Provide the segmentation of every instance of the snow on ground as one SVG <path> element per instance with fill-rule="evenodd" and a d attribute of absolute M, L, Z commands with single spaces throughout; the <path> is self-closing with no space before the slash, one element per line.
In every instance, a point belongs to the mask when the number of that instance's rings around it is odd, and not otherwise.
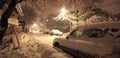
<path fill-rule="evenodd" d="M 46 44 L 47 46 L 51 46 L 52 48 L 53 41 L 56 36 L 51 36 L 48 34 L 42 34 L 36 33 L 38 34 L 28 34 L 31 36 L 36 40 L 37 40 L 42 44 Z"/>
<path fill-rule="evenodd" d="M 19 49 L 15 50 L 10 47 L 6 48 L 2 50 L 0 50 L 0 58 L 73 58 L 71 56 L 65 53 L 60 49 L 56 48 L 54 48 L 50 45 L 47 45 L 48 43 L 47 44 L 43 41 L 39 40 L 39 37 L 38 39 L 34 37 L 38 37 L 36 36 L 32 36 L 28 34 L 23 33 L 23 34 L 20 35 L 20 39 L 21 37 L 20 42 L 21 43 L 20 46 L 21 49 Z M 42 34 L 41 36 L 43 36 Z"/>

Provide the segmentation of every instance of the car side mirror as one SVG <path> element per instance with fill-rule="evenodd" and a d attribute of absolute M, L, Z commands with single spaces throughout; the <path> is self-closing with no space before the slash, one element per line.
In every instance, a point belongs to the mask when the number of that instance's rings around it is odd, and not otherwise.
<path fill-rule="evenodd" d="M 70 39 L 68 35 L 66 38 L 66 39 Z"/>
<path fill-rule="evenodd" d="M 104 30 L 104 32 L 108 32 L 110 30 L 108 28 Z"/>

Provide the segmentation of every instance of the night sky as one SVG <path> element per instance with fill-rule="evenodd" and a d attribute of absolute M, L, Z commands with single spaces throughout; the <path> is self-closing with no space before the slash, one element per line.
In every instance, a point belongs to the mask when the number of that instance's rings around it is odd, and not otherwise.
<path fill-rule="evenodd" d="M 114 14 L 116 14 L 120 13 L 120 0 L 104 0 L 102 4 L 99 4 L 99 6 L 103 9 L 108 11 Z"/>
<path fill-rule="evenodd" d="M 64 0 L 35 0 L 31 1 L 33 0 L 26 0 L 28 1 L 24 2 L 21 3 L 23 11 L 25 15 L 23 18 L 26 19 L 27 18 L 31 18 L 32 20 L 37 19 L 41 20 L 46 18 L 48 16 L 52 14 L 57 15 L 59 14 L 60 10 L 63 6 L 64 1 L 63 3 Z M 120 0 L 103 0 L 103 2 L 99 4 L 98 2 L 98 6 L 104 10 L 105 10 L 113 14 L 119 14 L 120 12 Z M 35 6 L 37 5 L 32 2 L 35 1 L 39 1 L 37 2 L 36 2 L 39 7 L 37 7 Z M 46 3 L 44 4 L 40 1 L 46 1 Z M 71 7 L 71 5 L 68 6 Z"/>

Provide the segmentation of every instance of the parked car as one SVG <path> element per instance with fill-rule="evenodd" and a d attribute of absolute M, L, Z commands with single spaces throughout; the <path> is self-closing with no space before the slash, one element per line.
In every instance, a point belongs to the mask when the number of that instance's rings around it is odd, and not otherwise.
<path fill-rule="evenodd" d="M 108 31 L 109 26 L 106 24 L 110 24 L 111 27 L 115 27 L 113 26 L 117 24 L 115 23 L 116 24 L 110 23 L 92 23 L 94 24 L 90 23 L 92 24 L 87 24 L 79 26 L 74 30 L 65 38 L 59 38 L 61 37 L 54 39 L 53 44 L 54 47 L 56 47 L 60 48 L 69 53 L 78 58 L 82 57 L 85 58 L 103 58 L 101 57 L 106 58 L 118 58 L 120 57 L 119 55 L 115 55 L 118 53 L 114 53 L 115 39 L 111 34 L 113 34 L 108 32 L 109 30 Z M 112 24 L 114 25 L 111 25 Z"/>
<path fill-rule="evenodd" d="M 43 32 L 45 34 L 50 34 L 52 32 L 48 29 L 44 29 L 40 32 Z"/>
<path fill-rule="evenodd" d="M 53 35 L 62 36 L 63 34 L 60 30 L 54 29 L 52 30 L 51 31 L 50 35 Z"/>

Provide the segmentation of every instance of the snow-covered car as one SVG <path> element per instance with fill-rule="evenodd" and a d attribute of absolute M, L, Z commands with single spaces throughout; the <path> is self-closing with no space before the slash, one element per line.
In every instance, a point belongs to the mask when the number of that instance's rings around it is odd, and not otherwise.
<path fill-rule="evenodd" d="M 54 29 L 52 30 L 51 31 L 50 35 L 53 35 L 62 36 L 63 34 L 60 30 Z"/>
<path fill-rule="evenodd" d="M 116 51 L 120 51 L 120 25 L 119 27 L 109 28 L 108 30 L 109 34 L 110 32 L 111 34 L 114 38 L 115 42 L 115 47 L 117 47 Z"/>
<path fill-rule="evenodd" d="M 45 34 L 50 34 L 52 32 L 48 29 L 44 29 L 40 31 L 43 32 Z"/>
<path fill-rule="evenodd" d="M 77 58 L 83 57 L 84 58 L 103 58 L 101 57 L 106 58 L 112 58 L 110 57 L 114 58 L 118 58 L 120 57 L 119 55 L 115 55 L 118 53 L 113 54 L 115 46 L 114 48 L 114 45 L 115 43 L 113 35 L 112 37 L 111 34 L 106 31 L 108 31 L 106 26 L 108 25 L 100 25 L 105 23 L 95 23 L 93 24 L 89 24 L 83 25 L 78 27 L 74 30 L 65 38 L 59 38 L 61 37 L 54 39 L 53 44 L 55 47 L 58 47 L 71 54 Z"/>
<path fill-rule="evenodd" d="M 109 33 L 109 35 L 110 33 L 112 37 L 113 35 L 115 42 L 115 47 L 117 47 L 116 51 L 117 49 L 117 52 L 120 51 L 120 22 L 118 21 L 119 22 L 115 22 L 107 23 L 106 26 L 106 30 L 105 31 Z M 105 24 L 104 23 L 104 25 L 105 25 Z"/>

